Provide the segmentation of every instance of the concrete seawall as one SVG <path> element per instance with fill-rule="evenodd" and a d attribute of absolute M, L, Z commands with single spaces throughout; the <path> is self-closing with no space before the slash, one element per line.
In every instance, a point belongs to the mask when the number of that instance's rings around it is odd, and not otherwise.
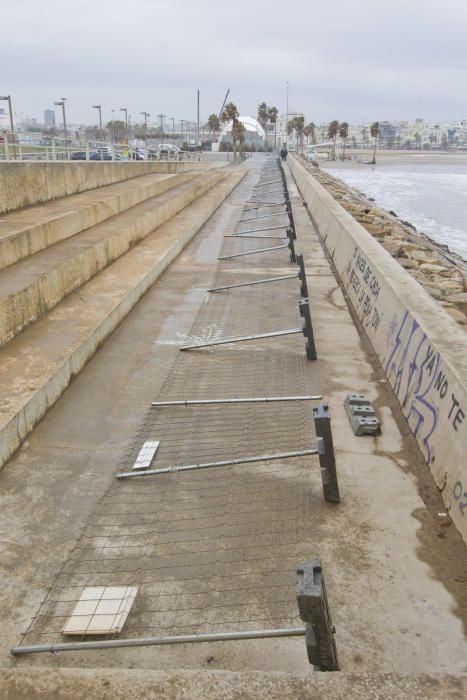
<path fill-rule="evenodd" d="M 99 187 L 154 173 L 167 173 L 171 174 L 195 170 L 207 170 L 228 165 L 227 161 L 218 162 L 176 161 L 169 162 L 159 161 L 140 161 L 132 163 L 124 162 L 7 162 L 0 164 L 0 213 L 6 212 Z"/>
<path fill-rule="evenodd" d="M 319 232 L 353 308 L 363 326 L 399 401 L 410 428 L 418 443 L 453 520 L 463 538 L 467 543 L 467 344 L 465 333 L 411 276 L 397 264 L 390 255 L 313 177 L 292 155 L 288 161 L 298 187 L 318 228 Z"/>

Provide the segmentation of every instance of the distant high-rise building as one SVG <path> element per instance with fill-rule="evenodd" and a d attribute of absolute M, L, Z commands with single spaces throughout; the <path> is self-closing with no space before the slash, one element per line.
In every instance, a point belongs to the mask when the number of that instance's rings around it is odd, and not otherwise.
<path fill-rule="evenodd" d="M 55 115 L 55 111 L 53 110 L 47 109 L 45 110 L 44 111 L 44 126 L 48 128 L 53 128 L 56 126 Z"/>

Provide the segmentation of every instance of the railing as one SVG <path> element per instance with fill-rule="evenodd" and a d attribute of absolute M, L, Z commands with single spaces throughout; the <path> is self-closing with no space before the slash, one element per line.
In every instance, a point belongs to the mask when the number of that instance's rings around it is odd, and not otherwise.
<path fill-rule="evenodd" d="M 180 160 L 225 162 L 233 160 L 233 153 L 224 152 L 182 151 L 176 148 L 159 151 L 157 147 L 143 146 L 130 143 L 113 143 L 104 141 L 88 140 L 70 137 L 46 136 L 32 132 L 14 132 L 1 130 L 0 135 L 0 161 L 124 161 L 153 160 L 176 161 Z"/>

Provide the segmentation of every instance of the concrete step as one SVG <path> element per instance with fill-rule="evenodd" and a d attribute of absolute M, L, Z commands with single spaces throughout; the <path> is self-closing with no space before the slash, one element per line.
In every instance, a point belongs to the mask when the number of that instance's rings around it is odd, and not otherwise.
<path fill-rule="evenodd" d="M 129 249 L 227 176 L 227 171 L 223 169 L 198 175 L 166 192 L 139 204 L 105 221 L 10 266 L 0 273 L 0 346 L 4 345 L 30 324 L 38 319 L 55 306 L 69 294 L 85 283 Z"/>
<path fill-rule="evenodd" d="M 0 218 L 0 270 L 20 260 L 101 222 L 171 188 L 194 178 L 196 172 L 171 175 L 167 174 L 153 174 L 134 178 L 81 193 L 53 200 L 5 214 Z"/>
<path fill-rule="evenodd" d="M 4 161 L 0 163 L 0 213 L 2 214 L 26 207 L 87 191 L 150 174 L 172 174 L 193 171 L 203 171 L 226 166 L 228 160 L 215 162 L 181 161 L 148 161 L 118 162 L 106 161 L 102 162 L 68 161 Z"/>
<path fill-rule="evenodd" d="M 43 668 L 33 665 L 15 669 L 5 669 L 0 672 L 0 694 L 5 698 L 39 699 L 44 698 L 98 698 L 102 700 L 125 700 L 130 696 L 152 700 L 215 700 L 241 698 L 248 700 L 381 700 L 460 700 L 465 697 L 467 686 L 467 676 L 461 672 L 457 674 L 440 673 L 424 674 L 373 674 L 362 671 L 330 673 L 311 672 L 305 675 L 280 672 L 265 672 L 250 670 L 240 672 L 208 668 L 189 670 L 168 668 L 164 670 L 117 668 L 77 668 L 67 667 Z M 153 654 L 157 660 L 157 648 Z"/>
<path fill-rule="evenodd" d="M 209 173 L 217 184 L 148 236 L 131 250 L 83 286 L 78 293 L 72 293 L 53 310 L 28 328 L 0 351 L 0 465 L 4 464 L 46 412 L 66 388 L 73 376 L 77 374 L 147 290 L 156 280 L 241 180 L 248 171 L 223 169 L 220 173 Z M 202 175 L 204 184 L 198 180 L 197 189 L 208 189 L 209 176 Z"/>

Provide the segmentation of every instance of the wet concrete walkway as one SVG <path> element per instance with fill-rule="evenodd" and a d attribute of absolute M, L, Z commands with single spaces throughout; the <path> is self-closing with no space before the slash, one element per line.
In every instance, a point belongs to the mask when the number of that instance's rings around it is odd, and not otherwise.
<path fill-rule="evenodd" d="M 8 648 L 18 642 L 59 573 L 83 574 L 82 586 L 93 571 L 81 537 L 112 513 L 111 527 L 119 529 L 131 513 L 162 512 L 164 523 L 189 499 L 194 499 L 200 524 L 208 529 L 198 552 L 185 546 L 177 550 L 178 564 L 186 567 L 213 538 L 224 552 L 234 536 L 239 557 L 230 559 L 230 573 L 248 560 L 249 596 L 241 602 L 248 622 L 293 617 L 294 569 L 303 559 L 320 555 L 327 575 L 328 595 L 337 630 L 336 641 L 344 671 L 431 673 L 466 671 L 465 548 L 443 512 L 442 503 L 388 387 L 356 328 L 295 187 L 290 183 L 300 247 L 305 257 L 319 360 L 307 363 L 301 338 L 214 350 L 201 357 L 192 354 L 174 387 L 196 389 L 195 373 L 203 378 L 199 391 L 209 390 L 210 369 L 229 353 L 238 368 L 236 382 L 230 377 L 221 387 L 211 381 L 212 392 L 234 393 L 241 385 L 251 396 L 271 387 L 281 394 L 291 356 L 298 362 L 293 381 L 322 394 L 330 404 L 342 497 L 340 506 L 323 502 L 317 462 L 282 463 L 220 473 L 169 477 L 130 488 L 115 481 L 116 469 L 130 457 L 146 420 L 149 403 L 165 393 L 168 376 L 177 379 L 179 348 L 187 336 L 201 334 L 210 325 L 205 290 L 215 278 L 224 233 L 233 232 L 265 157 L 246 162 L 253 170 L 109 339 L 0 474 L 3 581 L 0 608 L 4 626 L 0 662 L 4 665 L 107 666 L 153 668 L 214 668 L 232 670 L 275 670 L 310 673 L 302 639 L 243 642 L 159 650 L 149 648 L 11 659 Z M 265 323 L 284 323 L 283 310 L 290 306 L 290 327 L 297 324 L 298 285 L 277 291 L 277 306 L 262 293 L 223 297 L 221 319 L 231 322 L 235 303 L 243 310 L 232 335 Z M 184 627 L 241 622 L 237 604 L 234 620 L 220 617 L 212 595 L 228 591 L 204 569 L 202 578 L 208 580 L 211 598 L 197 599 L 194 616 L 179 616 L 180 625 L 148 607 L 140 611 L 141 628 Z M 381 437 L 357 438 L 352 434 L 342 403 L 347 392 L 365 393 L 375 403 L 383 425 Z M 232 276 L 254 272 L 266 276 L 290 270 L 285 253 L 273 253 L 256 268 L 235 267 Z M 150 530 L 125 531 L 126 546 L 145 546 L 144 556 L 152 556 Z M 314 436 L 299 428 L 301 415 L 288 414 L 283 419 L 304 443 Z M 172 612 L 181 595 L 175 568 L 168 578 L 177 597 L 164 612 Z M 257 367 L 253 377 L 242 383 L 242 364 Z M 99 573 L 119 575 L 119 565 L 101 566 Z M 183 594 L 205 596 L 206 589 L 192 588 Z M 261 438 L 282 441 L 270 428 Z M 239 532 L 245 513 L 253 526 Z M 256 427 L 265 419 L 258 412 L 250 417 Z M 193 441 L 187 440 L 181 451 L 191 455 Z M 280 565 L 271 567 L 272 552 Z M 44 634 L 58 635 L 45 625 Z M 200 576 L 189 576 L 199 586 Z M 81 559 L 75 557 L 77 541 Z M 218 556 L 214 576 L 219 576 Z M 284 365 L 284 352 L 291 354 Z"/>

